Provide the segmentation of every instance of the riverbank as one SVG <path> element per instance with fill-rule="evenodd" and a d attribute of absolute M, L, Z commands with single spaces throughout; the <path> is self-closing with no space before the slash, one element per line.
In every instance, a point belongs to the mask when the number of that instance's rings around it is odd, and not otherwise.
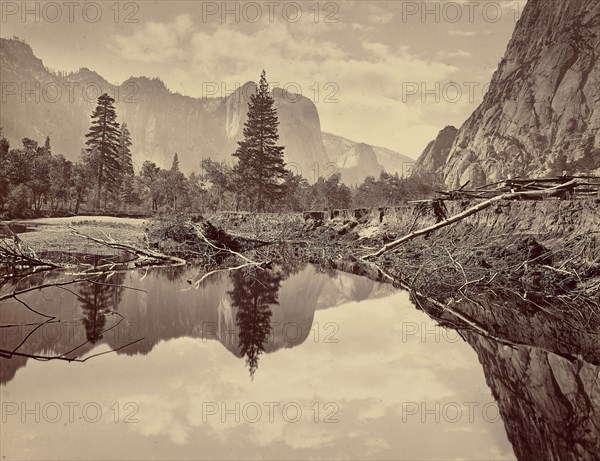
<path fill-rule="evenodd" d="M 484 323 L 509 332 L 515 313 L 527 317 L 546 315 L 557 327 L 543 334 L 547 337 L 556 334 L 565 325 L 578 331 L 600 333 L 600 203 L 597 199 L 585 200 L 504 201 L 452 225 L 405 243 L 397 248 L 367 262 L 362 257 L 415 230 L 425 228 L 464 211 L 474 205 L 474 201 L 447 201 L 442 205 L 429 203 L 390 208 L 345 210 L 274 216 L 239 213 L 229 213 L 211 217 L 212 222 L 232 234 L 268 241 L 291 241 L 303 246 L 291 253 L 314 262 L 321 260 L 335 268 L 393 282 L 418 294 L 421 300 L 428 299 L 436 301 L 428 307 L 439 310 L 441 306 L 456 306 L 467 319 L 481 318 Z M 505 313 L 493 312 L 486 306 L 493 305 Z M 503 320 L 499 323 L 494 320 L 496 315 Z"/>
<path fill-rule="evenodd" d="M 502 201 L 455 224 L 414 239 L 378 257 L 364 261 L 362 257 L 415 230 L 424 228 L 461 212 L 474 204 L 469 202 L 446 202 L 443 207 L 430 203 L 402 207 L 282 214 L 222 213 L 202 218 L 194 216 L 195 224 L 183 218 L 152 223 L 142 219 L 99 217 L 51 218 L 10 223 L 21 227 L 18 238 L 38 254 L 60 263 L 79 262 L 82 254 L 123 257 L 123 250 L 85 239 L 84 235 L 109 242 L 117 242 L 139 248 L 149 248 L 199 264 L 207 274 L 246 265 L 261 269 L 277 268 L 293 261 L 312 263 L 324 269 L 337 269 L 393 284 L 411 291 L 413 302 L 444 325 L 478 332 L 492 338 L 501 338 L 507 344 L 530 344 L 565 355 L 579 354 L 594 363 L 600 363 L 600 205 L 597 200 Z M 218 245 L 230 248 L 221 252 L 205 240 L 206 235 Z"/>
<path fill-rule="evenodd" d="M 583 303 L 600 303 L 600 203 L 598 199 L 581 200 L 504 201 L 454 224 L 413 240 L 371 261 L 390 279 L 395 279 L 443 302 L 491 292 L 548 304 L 555 298 L 575 296 Z M 241 213 L 226 212 L 205 217 L 209 222 L 235 239 L 247 239 L 262 247 L 285 243 L 292 256 L 314 262 L 318 260 L 337 261 L 340 267 L 351 272 L 363 265 L 360 258 L 415 230 L 427 227 L 464 211 L 473 205 L 473 201 L 447 201 L 442 203 L 420 203 L 398 207 L 277 214 Z M 160 250 L 176 251 L 177 245 L 169 245 L 160 233 L 148 236 L 149 221 L 144 219 L 91 216 L 79 216 L 68 218 L 48 218 L 11 222 L 12 226 L 21 227 L 20 240 L 38 254 L 53 255 L 85 254 L 116 255 L 119 251 L 84 238 L 73 231 L 99 239 L 140 247 L 152 246 Z M 195 245 L 204 244 L 200 238 Z"/>
<path fill-rule="evenodd" d="M 106 246 L 81 237 L 72 232 L 71 227 L 86 235 L 102 239 L 111 239 L 133 245 L 144 245 L 144 233 L 148 219 L 106 216 L 86 216 L 43 218 L 0 222 L 16 233 L 24 245 L 32 249 L 35 253 L 59 262 L 73 262 L 73 257 L 84 254 L 106 256 L 117 256 L 120 252 Z"/>

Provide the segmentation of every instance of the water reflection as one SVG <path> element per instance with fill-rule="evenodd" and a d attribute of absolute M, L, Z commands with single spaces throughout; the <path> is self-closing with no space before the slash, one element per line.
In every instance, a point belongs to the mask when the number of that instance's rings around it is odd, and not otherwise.
<path fill-rule="evenodd" d="M 456 318 L 431 306 L 419 304 L 429 315 L 412 307 L 408 295 L 363 277 L 310 266 L 290 264 L 270 270 L 245 270 L 214 274 L 195 289 L 191 283 L 197 270 L 184 267 L 114 273 L 95 280 L 99 283 L 50 288 L 25 294 L 20 299 L 37 310 L 57 316 L 62 322 L 45 325 L 31 333 L 41 318 L 16 301 L 4 302 L 0 311 L 2 350 L 13 350 L 26 338 L 19 351 L 31 354 L 62 355 L 75 349 L 83 357 L 100 352 L 117 351 L 82 364 L 42 363 L 22 357 L 1 360 L 2 402 L 99 402 L 103 409 L 132 402 L 139 406 L 138 424 L 123 426 L 108 420 L 94 425 L 91 437 L 88 424 L 47 424 L 11 418 L 2 426 L 3 456 L 30 458 L 126 458 L 130 457 L 231 459 L 235 458 L 478 459 L 593 459 L 600 450 L 600 382 L 597 338 L 566 336 L 555 344 L 550 341 L 562 327 L 539 317 L 517 318 L 502 305 L 493 306 L 494 319 L 478 319 L 497 335 L 530 345 L 507 344 L 459 325 L 461 335 L 436 325 L 432 318 L 445 325 L 455 325 Z M 239 423 L 220 411 L 257 403 L 264 408 L 266 402 L 299 405 L 305 417 L 293 425 L 281 417 L 250 424 L 241 415 Z M 54 275 L 33 275 L 20 288 L 48 282 Z M 330 404 L 337 404 L 336 424 L 324 424 Z M 458 420 L 443 410 L 458 407 L 464 412 Z M 494 403 L 501 416 L 479 410 Z M 23 442 L 34 435 L 36 444 Z M 470 419 L 468 408 L 478 409 Z"/>
<path fill-rule="evenodd" d="M 97 278 L 96 283 L 84 283 L 78 286 L 78 299 L 80 300 L 82 313 L 82 322 L 85 328 L 86 338 L 90 343 L 94 344 L 99 340 L 103 338 L 103 334 L 106 324 L 106 317 L 107 313 L 117 308 L 121 301 L 125 288 L 122 287 L 125 277 L 125 273 L 117 273 L 110 278 L 110 284 L 107 276 L 102 276 Z"/>
<path fill-rule="evenodd" d="M 278 304 L 278 295 L 281 285 L 282 275 L 272 271 L 248 269 L 241 269 L 230 274 L 234 289 L 228 292 L 233 306 L 237 310 L 235 315 L 238 332 L 240 353 L 246 357 L 246 363 L 250 372 L 250 376 L 253 376 L 258 366 L 259 355 L 265 351 L 265 346 L 270 336 L 272 311 L 270 306 Z"/>
<path fill-rule="evenodd" d="M 150 270 L 119 272 L 92 277 L 94 283 L 81 282 L 73 285 L 49 287 L 19 296 L 19 300 L 7 300 L 2 304 L 1 319 L 4 327 L 0 329 L 1 349 L 12 352 L 18 345 L 20 354 L 77 357 L 86 355 L 97 345 L 104 344 L 119 354 L 147 354 L 161 341 L 183 337 L 192 337 L 208 341 L 217 340 L 237 357 L 244 358 L 251 376 L 255 374 L 261 354 L 275 351 L 283 347 L 294 347 L 305 341 L 311 333 L 315 311 L 357 299 L 386 296 L 394 291 L 391 287 L 368 279 L 341 273 L 321 271 L 312 266 L 289 264 L 270 270 L 246 269 L 213 274 L 196 289 L 187 281 L 194 279 L 197 268 L 173 267 Z M 52 272 L 32 275 L 17 285 L 5 287 L 6 292 L 75 278 Z M 0 371 L 0 383 L 9 382 L 18 369 L 26 364 L 27 357 L 14 357 L 2 363 Z M 57 317 L 58 323 L 35 328 L 45 319 L 23 306 L 20 300 L 38 312 Z M 129 344 L 143 338 L 139 343 Z M 76 353 L 70 353 L 77 346 Z"/>

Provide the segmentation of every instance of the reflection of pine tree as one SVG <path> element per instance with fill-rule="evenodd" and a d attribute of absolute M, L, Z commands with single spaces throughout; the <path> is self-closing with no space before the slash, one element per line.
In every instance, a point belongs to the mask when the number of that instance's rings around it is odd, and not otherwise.
<path fill-rule="evenodd" d="M 282 275 L 266 270 L 251 271 L 247 270 L 239 270 L 231 272 L 230 276 L 233 282 L 233 290 L 228 293 L 233 305 L 237 309 L 236 316 L 236 324 L 239 330 L 239 342 L 238 346 L 242 355 L 246 356 L 246 363 L 249 368 L 251 378 L 257 369 L 259 356 L 265 349 L 265 345 L 268 340 L 271 326 L 270 321 L 272 313 L 269 305 L 278 304 L 278 293 L 282 279 Z"/>
<path fill-rule="evenodd" d="M 82 314 L 83 315 L 82 322 L 86 331 L 86 338 L 93 344 L 103 337 L 101 332 L 105 329 L 106 321 L 106 313 L 111 310 L 118 310 L 118 305 L 121 301 L 124 289 L 122 285 L 125 279 L 125 273 L 115 273 L 109 280 L 105 275 L 96 281 L 112 285 L 103 285 L 88 283 L 82 284 L 78 291 L 81 302 Z"/>

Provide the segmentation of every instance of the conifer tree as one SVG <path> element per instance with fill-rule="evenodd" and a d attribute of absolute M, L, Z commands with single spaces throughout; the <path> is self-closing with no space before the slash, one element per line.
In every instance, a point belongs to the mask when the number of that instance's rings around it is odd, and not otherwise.
<path fill-rule="evenodd" d="M 44 151 L 45 149 L 46 153 L 51 154 L 51 152 L 50 137 L 48 136 L 47 135 L 44 146 Z"/>
<path fill-rule="evenodd" d="M 119 147 L 120 171 L 122 175 L 134 175 L 134 170 L 131 152 L 130 148 L 132 144 L 131 139 L 131 135 L 126 123 L 123 123 L 121 127 L 119 142 Z"/>
<path fill-rule="evenodd" d="M 275 145 L 279 138 L 278 131 L 279 123 L 273 97 L 270 93 L 265 71 L 263 70 L 255 93 L 250 98 L 248 113 L 248 119 L 244 126 L 244 140 L 238 142 L 238 148 L 233 155 L 239 159 L 234 171 L 241 180 L 241 185 L 247 192 L 247 196 L 251 198 L 254 203 L 254 207 L 259 211 L 265 211 L 267 204 L 276 202 L 284 193 L 283 181 L 287 173 L 283 157 L 284 147 Z"/>
<path fill-rule="evenodd" d="M 119 147 L 121 133 L 119 128 L 119 124 L 116 120 L 116 112 L 114 106 L 114 99 L 104 92 L 98 99 L 98 103 L 91 117 L 93 121 L 86 137 L 87 152 L 97 154 L 90 157 L 92 170 L 93 169 L 96 182 L 96 194 L 95 207 L 99 209 L 104 186 L 114 189 L 118 184 L 119 170 L 120 166 Z"/>
<path fill-rule="evenodd" d="M 132 146 L 131 136 L 126 123 L 123 123 L 121 127 L 119 143 L 119 162 L 120 166 L 119 177 L 119 191 L 118 198 L 121 204 L 128 204 L 133 201 L 134 189 L 134 178 L 135 174 L 130 147 Z"/>
<path fill-rule="evenodd" d="M 179 164 L 178 154 L 176 153 L 175 152 L 173 159 L 171 168 L 171 172 L 176 173 L 177 173 L 180 171 Z"/>

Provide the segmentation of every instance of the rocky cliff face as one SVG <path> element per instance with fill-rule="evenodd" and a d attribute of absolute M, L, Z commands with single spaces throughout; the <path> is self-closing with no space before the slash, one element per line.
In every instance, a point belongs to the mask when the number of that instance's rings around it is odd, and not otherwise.
<path fill-rule="evenodd" d="M 440 131 L 435 140 L 431 141 L 426 147 L 422 154 L 415 163 L 414 170 L 423 173 L 431 173 L 438 174 L 442 170 L 446 163 L 448 156 L 456 138 L 458 131 L 454 126 L 448 126 Z"/>
<path fill-rule="evenodd" d="M 571 360 L 538 348 L 521 346 L 510 347 L 473 333 L 465 333 L 466 340 L 475 350 L 483 367 L 487 382 L 495 398 L 509 438 L 518 459 L 524 461 L 542 459 L 551 461 L 584 460 L 594 461 L 600 452 L 600 439 L 598 435 L 600 428 L 600 368 L 581 359 Z"/>
<path fill-rule="evenodd" d="M 89 127 L 90 116 L 100 92 L 107 92 L 115 98 L 119 123 L 127 122 L 132 135 L 134 161 L 139 165 L 145 160 L 151 160 L 164 167 L 169 167 L 174 153 L 178 152 L 181 168 L 186 172 L 199 171 L 202 158 L 233 161 L 231 157 L 243 135 L 243 125 L 247 118 L 247 102 L 255 87 L 251 81 L 227 97 L 219 98 L 193 98 L 171 92 L 160 80 L 142 77 L 129 79 L 118 86 L 113 86 L 99 75 L 87 69 L 70 74 L 54 74 L 47 70 L 28 45 L 18 40 L 0 39 L 0 76 L 3 86 L 3 97 L 0 125 L 12 146 L 19 146 L 22 138 L 29 137 L 41 142 L 50 135 L 54 153 L 60 153 L 73 160 L 77 159 L 84 144 L 84 136 Z M 280 144 L 286 147 L 285 152 L 286 162 L 296 164 L 295 170 L 310 178 L 312 173 L 309 167 L 315 163 L 326 164 L 329 160 L 321 138 L 320 119 L 315 105 L 308 98 L 289 94 L 276 88 L 273 92 L 280 122 Z M 25 96 L 25 90 L 31 90 L 31 95 Z"/>
<path fill-rule="evenodd" d="M 332 134 L 324 132 L 322 137 L 328 156 L 335 165 L 335 169 L 341 173 L 343 183 L 354 184 L 362 182 L 368 176 L 378 177 L 382 169 L 391 174 L 398 173 L 401 177 L 414 164 L 414 160 L 406 156 L 386 148 L 360 143 Z"/>
<path fill-rule="evenodd" d="M 600 172 L 600 68 L 598 57 L 600 45 L 600 3 L 596 0 L 565 0 L 561 1 L 529 0 L 483 102 L 460 129 L 444 166 L 439 170 L 449 187 L 456 187 L 470 179 L 473 185 L 522 175 L 539 176 L 549 174 Z M 422 164 L 436 163 L 424 158 Z"/>

